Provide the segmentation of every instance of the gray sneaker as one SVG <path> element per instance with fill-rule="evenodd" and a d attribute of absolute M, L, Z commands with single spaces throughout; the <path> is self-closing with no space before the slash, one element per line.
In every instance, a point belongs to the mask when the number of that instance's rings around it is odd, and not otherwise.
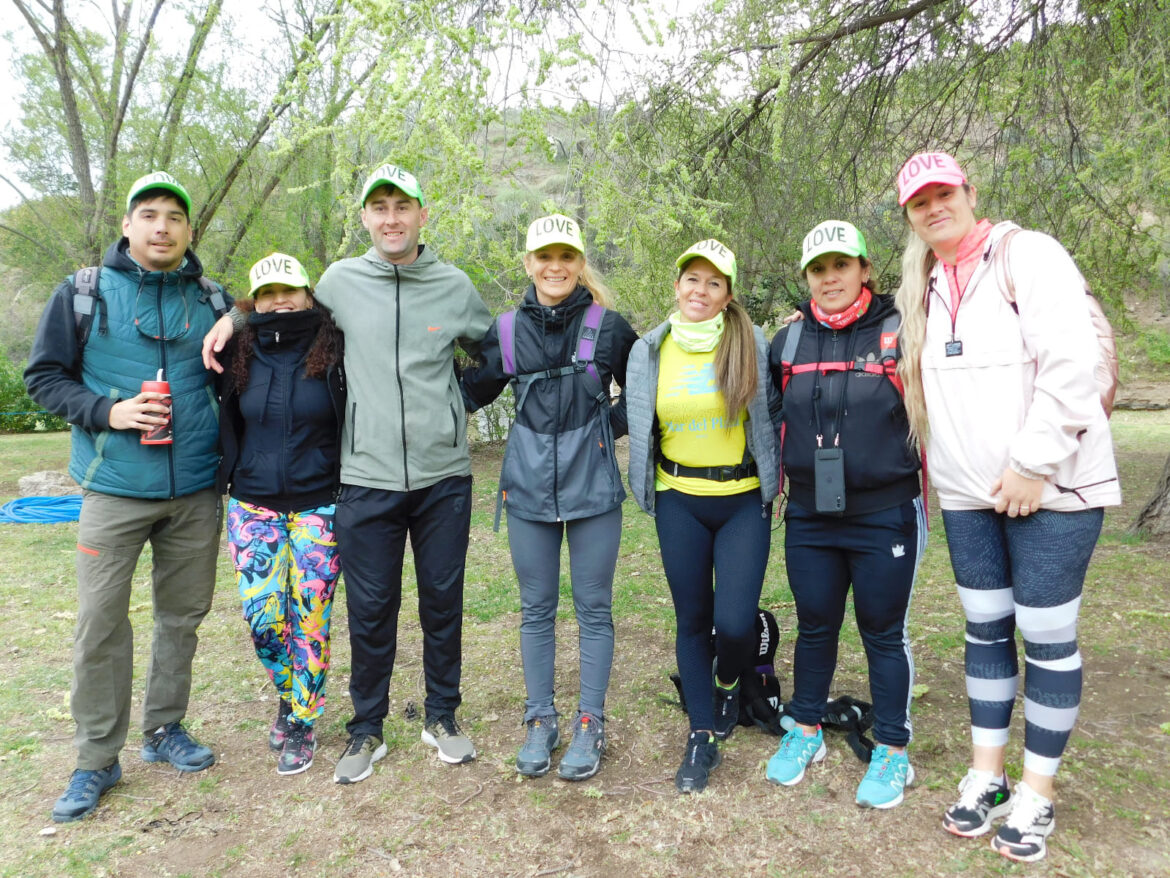
<path fill-rule="evenodd" d="M 334 779 L 336 783 L 349 784 L 360 782 L 370 776 L 373 771 L 373 764 L 387 755 L 387 748 L 381 738 L 370 734 L 354 733 L 349 739 L 335 770 Z"/>
<path fill-rule="evenodd" d="M 472 761 L 476 756 L 476 751 L 472 742 L 461 730 L 452 715 L 444 715 L 426 720 L 421 737 L 423 742 L 437 749 L 439 757 L 442 761 L 451 764 L 460 764 Z"/>
<path fill-rule="evenodd" d="M 570 745 L 560 763 L 558 773 L 562 779 L 576 781 L 587 779 L 595 775 L 599 771 L 601 758 L 605 750 L 604 722 L 587 713 L 579 713 L 574 723 L 574 731 Z"/>
<path fill-rule="evenodd" d="M 516 758 L 516 769 L 519 774 L 531 777 L 542 777 L 549 771 L 551 763 L 551 754 L 560 744 L 557 716 L 552 715 L 533 718 L 528 721 L 526 739 Z"/>

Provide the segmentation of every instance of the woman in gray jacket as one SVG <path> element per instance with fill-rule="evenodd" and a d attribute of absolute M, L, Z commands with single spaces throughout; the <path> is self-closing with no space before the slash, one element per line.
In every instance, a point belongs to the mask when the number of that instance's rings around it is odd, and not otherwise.
<path fill-rule="evenodd" d="M 517 406 L 500 477 L 500 505 L 506 505 L 509 542 L 521 598 L 521 651 L 527 695 L 525 706 L 526 741 L 516 757 L 516 770 L 532 778 L 547 774 L 560 739 L 554 696 L 555 626 L 559 594 L 561 546 L 568 540 L 573 600 L 580 632 L 580 695 L 570 744 L 557 769 L 565 780 L 582 780 L 597 774 L 605 747 L 604 705 L 613 657 L 612 587 L 621 532 L 621 505 L 625 497 L 614 451 L 614 437 L 625 434 L 625 401 L 610 405 L 610 382 L 624 386 L 627 355 L 637 336 L 622 316 L 609 308 L 610 293 L 588 265 L 578 224 L 568 216 L 552 215 L 535 220 L 528 229 L 524 266 L 532 281 L 518 310 L 501 315 L 485 335 L 475 366 L 462 374 L 463 403 L 470 412 L 488 404 L 511 382 Z"/>
<path fill-rule="evenodd" d="M 738 719 L 740 677 L 751 665 L 757 608 L 769 552 L 771 504 L 778 493 L 778 446 L 775 433 L 780 408 L 768 376 L 766 340 L 734 298 L 737 269 L 734 253 L 711 238 L 691 246 L 676 262 L 679 272 L 674 285 L 678 310 L 634 345 L 627 368 L 627 411 L 630 439 L 629 484 L 640 507 L 655 517 L 663 562 L 676 611 L 676 654 L 691 730 L 675 783 L 681 793 L 698 792 L 706 788 L 710 773 L 721 761 L 717 740 L 729 737 Z"/>

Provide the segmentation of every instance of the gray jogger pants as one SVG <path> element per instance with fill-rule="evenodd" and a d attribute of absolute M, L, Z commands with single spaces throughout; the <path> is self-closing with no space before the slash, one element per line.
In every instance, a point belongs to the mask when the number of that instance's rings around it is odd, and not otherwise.
<path fill-rule="evenodd" d="M 580 674 L 580 696 L 578 709 L 602 720 L 613 657 L 612 587 L 621 532 L 621 506 L 600 515 L 566 522 L 535 522 L 508 515 L 509 542 L 521 596 L 521 651 L 527 694 L 524 720 L 554 714 L 555 625 L 559 594 L 561 544 L 567 533 L 573 599 L 579 628 Z"/>

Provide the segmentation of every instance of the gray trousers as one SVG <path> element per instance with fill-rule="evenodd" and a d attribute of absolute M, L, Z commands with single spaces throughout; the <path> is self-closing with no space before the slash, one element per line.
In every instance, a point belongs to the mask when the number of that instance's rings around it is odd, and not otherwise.
<path fill-rule="evenodd" d="M 129 724 L 133 669 L 133 632 L 129 617 L 132 578 L 141 551 L 148 541 L 152 549 L 153 642 L 143 704 L 143 728 L 146 732 L 185 717 L 191 686 L 191 666 L 197 642 L 196 629 L 211 607 L 222 518 L 222 499 L 210 488 L 171 500 L 145 500 L 86 491 L 83 498 L 77 545 L 78 619 L 75 635 L 71 708 L 76 727 L 77 769 L 100 769 L 113 763 L 125 743 Z"/>
<path fill-rule="evenodd" d="M 613 657 L 612 587 L 621 533 L 622 516 L 620 507 L 600 515 L 566 522 L 535 522 L 508 515 L 509 542 L 521 598 L 521 652 L 527 694 L 524 721 L 557 713 L 554 705 L 555 625 L 559 595 L 561 545 L 567 533 L 573 601 L 579 628 L 580 710 L 602 720 Z"/>

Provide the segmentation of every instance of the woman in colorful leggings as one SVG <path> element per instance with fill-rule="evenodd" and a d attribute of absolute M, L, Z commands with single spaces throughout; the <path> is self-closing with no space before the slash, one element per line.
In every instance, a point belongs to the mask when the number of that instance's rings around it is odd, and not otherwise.
<path fill-rule="evenodd" d="M 716 741 L 730 737 L 738 719 L 740 678 L 755 662 L 757 608 L 769 553 L 771 504 L 778 492 L 778 463 L 775 430 L 780 408 L 767 373 L 767 341 L 734 296 L 737 268 L 734 253 L 713 238 L 693 245 L 677 259 L 676 312 L 632 347 L 627 372 L 631 491 L 642 509 L 655 517 L 662 558 L 676 613 L 676 656 L 691 729 L 674 785 L 680 793 L 702 792 L 722 758 Z M 713 626 L 717 633 L 713 652 L 711 638 Z"/>
<path fill-rule="evenodd" d="M 228 538 L 244 612 L 257 654 L 279 694 L 279 707 L 268 737 L 269 747 L 279 752 L 278 775 L 298 774 L 311 767 L 316 743 L 313 724 L 323 714 L 329 655 L 329 629 L 333 595 L 340 568 L 334 535 L 334 502 L 339 482 L 340 430 L 344 408 L 344 383 L 341 371 L 342 338 L 328 314 L 314 303 L 307 273 L 296 259 L 277 252 L 256 263 L 250 272 L 252 302 L 236 302 L 250 314 L 244 331 L 234 339 L 222 377 L 220 430 L 223 455 L 219 475 L 220 491 L 230 493 L 227 517 Z"/>
<path fill-rule="evenodd" d="M 972 727 L 973 763 L 960 785 L 961 797 L 944 815 L 943 826 L 953 834 L 972 838 L 988 832 L 995 817 L 1008 816 L 991 841 L 992 849 L 1013 860 L 1034 861 L 1046 856 L 1046 839 L 1054 828 L 1054 778 L 1079 709 L 1083 675 L 1075 631 L 1086 569 L 1102 525 L 1104 507 L 1121 502 L 1108 423 L 1095 376 L 1099 348 L 1080 275 L 1066 251 L 1051 236 L 975 217 L 976 193 L 953 156 L 929 152 L 910 158 L 898 174 L 898 196 L 911 230 L 896 304 L 903 315 L 901 371 L 912 430 L 926 441 L 931 474 L 939 496 L 952 563 L 966 619 L 966 677 Z M 1023 637 L 1025 656 L 1025 735 L 1022 779 L 1012 789 L 1003 770 L 1010 720 L 1018 685 L 1017 627 Z"/>

